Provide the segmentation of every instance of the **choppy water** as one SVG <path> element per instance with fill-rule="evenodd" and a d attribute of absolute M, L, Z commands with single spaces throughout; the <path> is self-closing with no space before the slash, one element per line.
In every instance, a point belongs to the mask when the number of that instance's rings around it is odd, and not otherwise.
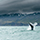
<path fill-rule="evenodd" d="M 6 27 L 2 26 L 4 27 L 0 26 L 0 40 L 40 40 L 40 26 L 36 26 L 36 29 L 34 31 L 28 30 L 27 29 L 28 26 L 15 26 L 17 27 L 13 26 L 4 26 Z"/>

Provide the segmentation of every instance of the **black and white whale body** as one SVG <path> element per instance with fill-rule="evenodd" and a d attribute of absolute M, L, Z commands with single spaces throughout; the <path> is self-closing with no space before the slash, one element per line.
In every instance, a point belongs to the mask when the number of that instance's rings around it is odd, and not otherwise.
<path fill-rule="evenodd" d="M 35 26 L 37 25 L 36 21 L 34 24 L 30 23 L 29 24 L 29 28 L 28 26 L 27 30 L 35 30 Z"/>
<path fill-rule="evenodd" d="M 31 30 L 33 30 L 34 26 L 30 24 L 29 25 L 31 26 Z"/>

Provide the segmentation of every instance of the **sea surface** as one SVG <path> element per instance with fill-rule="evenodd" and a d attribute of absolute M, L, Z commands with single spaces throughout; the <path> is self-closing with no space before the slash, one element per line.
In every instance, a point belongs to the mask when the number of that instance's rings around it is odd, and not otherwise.
<path fill-rule="evenodd" d="M 40 40 L 40 26 L 36 26 L 35 29 L 36 30 L 31 31 L 33 30 L 27 30 L 28 26 L 0 26 L 0 40 Z"/>

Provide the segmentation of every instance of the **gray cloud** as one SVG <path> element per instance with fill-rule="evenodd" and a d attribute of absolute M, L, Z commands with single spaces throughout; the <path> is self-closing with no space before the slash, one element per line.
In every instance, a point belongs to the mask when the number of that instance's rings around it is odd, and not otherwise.
<path fill-rule="evenodd" d="M 40 0 L 1 0 L 0 3 L 0 11 L 4 11 L 2 10 L 6 11 L 4 12 L 8 11 L 6 12 L 10 11 L 17 12 L 15 11 L 21 10 L 25 12 L 29 12 L 36 11 L 40 11 Z"/>

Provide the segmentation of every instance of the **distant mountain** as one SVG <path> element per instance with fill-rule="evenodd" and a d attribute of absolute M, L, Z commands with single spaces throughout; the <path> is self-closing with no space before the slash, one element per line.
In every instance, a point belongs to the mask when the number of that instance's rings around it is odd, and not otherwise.
<path fill-rule="evenodd" d="M 28 14 L 26 13 L 9 13 L 1 14 L 0 17 L 5 16 L 27 16 L 32 15 L 36 15 L 40 14 L 40 12 L 36 12 L 38 13 L 35 12 L 33 13 Z"/>
<path fill-rule="evenodd" d="M 37 12 L 35 12 L 31 14 L 21 13 L 16 13 L 6 14 L 0 15 L 0 19 L 2 17 L 4 17 L 4 19 L 2 20 L 6 21 L 4 20 L 9 21 L 9 20 L 14 21 L 10 23 L 0 24 L 1 25 L 7 25 L 16 26 L 20 26 L 25 25 L 25 26 L 29 24 L 29 22 L 33 22 L 31 23 L 37 22 L 39 26 L 40 24 L 40 12 L 35 13 Z M 6 16 L 8 18 L 5 19 Z"/>

